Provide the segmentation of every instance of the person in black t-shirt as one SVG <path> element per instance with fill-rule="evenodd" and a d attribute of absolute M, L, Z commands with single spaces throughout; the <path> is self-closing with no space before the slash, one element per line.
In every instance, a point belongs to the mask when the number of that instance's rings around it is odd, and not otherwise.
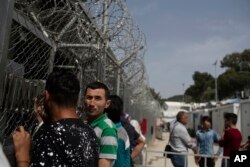
<path fill-rule="evenodd" d="M 13 133 L 13 138 L 15 151 L 17 166 L 20 167 L 34 166 L 35 167 L 39 166 L 52 167 L 50 166 L 63 167 L 94 167 L 98 166 L 98 154 L 99 152 L 97 140 L 95 133 L 91 127 L 81 121 L 76 113 L 76 107 L 80 88 L 78 79 L 72 74 L 68 72 L 63 73 L 61 72 L 53 72 L 48 77 L 45 89 L 44 108 L 45 116 L 43 116 L 44 124 L 39 129 L 34 136 L 32 144 L 31 155 L 29 155 L 30 149 L 30 134 L 25 131 L 23 127 L 20 127 L 20 130 Z"/>
<path fill-rule="evenodd" d="M 145 140 L 135 129 L 129 122 L 130 121 L 126 120 L 122 115 L 121 119 L 121 123 L 124 128 L 126 131 L 129 137 L 131 152 L 131 167 L 134 167 L 133 159 L 138 156 L 139 156 L 143 149 L 145 144 L 146 144 Z"/>
<path fill-rule="evenodd" d="M 34 137 L 33 142 L 34 148 L 33 146 L 32 151 L 31 166 L 65 166 L 63 165 L 70 166 L 77 166 L 82 167 L 97 166 L 98 158 L 98 148 L 97 150 L 98 145 L 96 141 L 96 137 L 94 131 L 87 125 L 83 124 L 81 120 L 72 118 L 68 118 L 57 121 L 53 123 L 47 124 L 42 125 Z"/>

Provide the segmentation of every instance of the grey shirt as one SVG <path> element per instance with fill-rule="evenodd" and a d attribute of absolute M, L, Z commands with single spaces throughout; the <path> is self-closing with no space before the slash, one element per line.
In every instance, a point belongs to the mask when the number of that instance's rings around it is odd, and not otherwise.
<path fill-rule="evenodd" d="M 174 152 L 187 152 L 188 148 L 192 148 L 196 147 L 195 142 L 193 142 L 185 126 L 181 123 L 177 121 L 172 121 L 170 125 L 170 141 L 169 143 Z"/>

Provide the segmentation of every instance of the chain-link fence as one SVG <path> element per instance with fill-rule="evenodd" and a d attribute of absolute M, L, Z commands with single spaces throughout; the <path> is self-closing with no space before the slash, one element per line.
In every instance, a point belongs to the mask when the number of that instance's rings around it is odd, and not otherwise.
<path fill-rule="evenodd" d="M 125 0 L 49 0 L 45 1 L 41 0 L 9 0 L 11 1 L 0 0 L 1 4 L 1 20 L 0 24 L 1 32 L 0 40 L 1 44 L 0 49 L 0 113 L 0 122 L 1 138 L 4 139 L 9 136 L 14 129 L 19 125 L 24 125 L 28 130 L 32 129 L 35 124 L 35 120 L 33 114 L 34 97 L 44 90 L 45 81 L 49 73 L 56 70 L 66 70 L 75 73 L 79 78 L 81 85 L 81 89 L 79 101 L 79 108 L 81 108 L 84 87 L 90 82 L 97 80 L 104 82 L 110 89 L 112 94 L 118 94 L 124 99 L 126 112 L 139 121 L 146 119 L 148 130 L 147 137 L 152 138 L 155 119 L 159 114 L 160 110 L 160 106 L 154 99 L 149 91 L 145 67 L 144 66 L 143 58 L 146 48 L 146 41 L 144 35 L 133 21 L 129 14 Z"/>

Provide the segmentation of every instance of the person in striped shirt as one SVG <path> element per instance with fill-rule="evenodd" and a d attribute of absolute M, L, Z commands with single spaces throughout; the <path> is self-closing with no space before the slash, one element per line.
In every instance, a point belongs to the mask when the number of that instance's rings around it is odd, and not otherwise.
<path fill-rule="evenodd" d="M 123 108 L 123 102 L 121 98 L 119 96 L 115 95 L 111 95 L 109 98 L 110 102 L 109 108 L 105 109 L 105 113 L 107 113 L 108 117 L 109 118 L 114 122 L 118 131 L 118 147 L 117 158 L 115 162 L 114 167 L 130 167 L 130 144 L 128 135 L 121 123 L 121 116 Z"/>
<path fill-rule="evenodd" d="M 99 141 L 100 150 L 99 151 L 99 159 L 98 166 L 101 167 L 110 167 L 114 164 L 114 160 L 118 159 L 117 158 L 117 151 L 118 147 L 117 132 L 116 126 L 113 123 L 107 116 L 104 112 L 105 108 L 107 108 L 110 104 L 110 100 L 108 99 L 109 95 L 109 91 L 106 85 L 98 81 L 88 84 L 85 90 L 84 97 L 84 103 L 86 111 L 87 116 L 87 120 L 90 125 L 94 130 L 96 134 Z"/>

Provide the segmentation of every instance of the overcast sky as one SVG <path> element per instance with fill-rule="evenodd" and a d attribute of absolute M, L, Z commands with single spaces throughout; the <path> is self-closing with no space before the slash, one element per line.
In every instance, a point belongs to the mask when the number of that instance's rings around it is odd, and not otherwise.
<path fill-rule="evenodd" d="M 165 98 L 178 94 L 183 94 L 183 84 L 185 89 L 193 84 L 192 76 L 195 71 L 208 72 L 214 76 L 215 70 L 213 64 L 216 60 L 220 61 L 227 54 L 234 52 L 241 52 L 245 49 L 250 47 L 250 0 L 127 0 L 129 10 L 134 20 L 145 34 L 147 39 L 147 51 L 145 55 L 145 62 L 147 71 L 149 78 L 149 84 Z M 218 66 L 217 69 L 218 73 L 225 71 Z"/>

